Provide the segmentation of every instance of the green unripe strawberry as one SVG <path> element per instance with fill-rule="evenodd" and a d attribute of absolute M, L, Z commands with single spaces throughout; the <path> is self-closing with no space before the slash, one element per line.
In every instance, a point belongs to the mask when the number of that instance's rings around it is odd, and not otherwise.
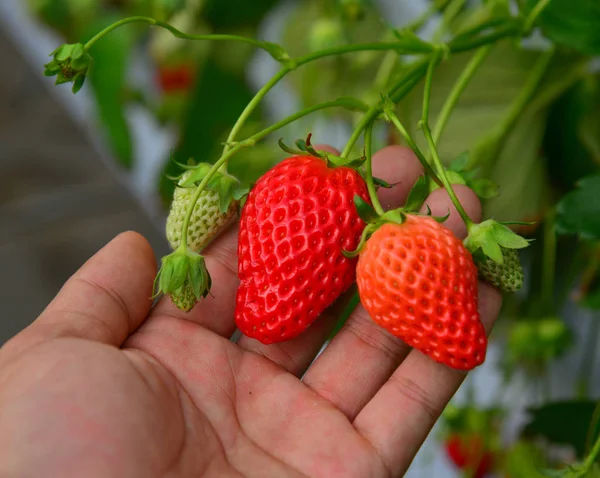
<path fill-rule="evenodd" d="M 170 294 L 170 297 L 174 305 L 179 309 L 183 311 L 188 312 L 194 307 L 198 300 L 195 295 L 192 287 L 187 281 L 182 287 L 175 291 Z"/>
<path fill-rule="evenodd" d="M 502 248 L 503 263 L 499 264 L 488 257 L 484 257 L 481 261 L 476 259 L 476 264 L 480 277 L 485 281 L 504 292 L 515 292 L 522 287 L 524 279 L 524 275 L 522 266 L 520 262 L 517 250 Z"/>
<path fill-rule="evenodd" d="M 237 209 L 237 201 L 231 200 L 225 212 L 220 209 L 220 197 L 217 190 L 204 190 L 195 204 L 188 228 L 188 247 L 195 252 L 199 252 L 209 244 L 222 230 L 234 220 Z M 166 226 L 166 236 L 174 251 L 179 247 L 183 223 L 196 188 L 192 187 L 177 187 L 175 191 L 174 196 Z M 193 171 L 186 171 L 180 181 L 180 185 L 190 177 Z"/>

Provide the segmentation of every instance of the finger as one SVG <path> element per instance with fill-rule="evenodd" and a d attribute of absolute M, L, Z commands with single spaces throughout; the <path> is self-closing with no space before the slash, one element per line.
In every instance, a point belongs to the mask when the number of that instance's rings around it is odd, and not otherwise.
<path fill-rule="evenodd" d="M 417 159 L 412 150 L 406 147 L 394 145 L 383 149 L 373 155 L 373 161 L 372 170 L 374 177 L 383 179 L 391 185 L 391 188 L 381 188 L 378 192 L 378 196 L 383 207 L 386 210 L 394 209 L 402 206 L 405 202 L 409 194 L 410 190 L 419 176 L 423 174 L 423 167 Z"/>
<path fill-rule="evenodd" d="M 359 306 L 330 344 L 310 368 L 303 379 L 304 383 L 323 397 L 330 401 L 353 420 L 359 412 L 372 398 L 410 352 L 410 348 L 401 340 L 393 336 L 373 322 L 363 307 Z M 480 217 L 479 199 L 467 188 L 456 192 L 467 211 L 473 213 L 473 219 L 478 221 Z M 443 211 L 447 214 L 449 197 L 436 191 L 426 201 L 433 211 Z M 460 215 L 456 222 L 457 211 L 453 209 L 447 223 L 454 232 L 460 231 Z M 402 167 L 413 171 L 414 175 L 420 170 L 410 162 L 410 156 L 403 154 L 404 160 Z M 405 187 L 403 192 L 407 195 L 409 188 Z M 413 155 L 412 161 L 418 163 L 417 158 Z"/>
<path fill-rule="evenodd" d="M 211 294 L 204 299 L 200 300 L 196 306 L 189 312 L 182 311 L 175 306 L 169 297 L 163 297 L 151 312 L 150 317 L 167 316 L 190 321 L 198 324 L 224 337 L 230 337 L 236 329 L 233 316 L 235 304 L 235 295 L 239 281 L 237 275 L 237 241 L 238 227 L 231 227 L 212 243 L 207 248 L 203 254 L 205 258 L 206 265 L 212 279 Z"/>
<path fill-rule="evenodd" d="M 354 423 L 356 428 L 373 444 L 389 469 L 402 473 L 408 468 L 417 451 L 446 405 L 467 375 L 434 361 L 417 350 L 411 350 L 407 357 L 365 407 L 360 411 Z M 480 316 L 488 335 L 501 308 L 501 295 L 497 290 L 486 284 L 479 283 L 478 291 Z M 450 208 L 451 214 L 445 225 L 449 226 L 458 237 L 465 237 L 466 231 L 457 219 L 458 214 L 450 205 L 448 195 L 442 191 L 435 191 L 427 201 L 435 215 Z M 467 187 L 457 186 L 455 191 L 465 209 L 473 220 L 480 221 L 480 205 L 474 203 L 475 196 Z"/>
<path fill-rule="evenodd" d="M 153 283 L 156 272 L 156 264 L 153 251 L 147 241 L 138 233 L 128 232 L 119 235 L 84 264 L 66 283 L 56 297 L 33 324 L 23 332 L 23 339 L 30 345 L 49 338 L 60 337 L 76 337 L 104 343 L 116 346 L 120 346 L 132 332 L 136 330 L 147 316 L 152 304 L 151 300 Z"/>
<path fill-rule="evenodd" d="M 455 370 L 434 361 L 417 350 L 412 350 L 396 371 L 358 415 L 354 423 L 355 428 L 373 445 L 388 469 L 401 476 L 405 473 L 422 444 L 442 412 L 466 376 L 464 372 Z M 481 318 L 488 335 L 500 310 L 501 298 L 499 291 L 484 283 L 479 283 L 479 308 Z"/>
<path fill-rule="evenodd" d="M 450 213 L 450 215 L 443 225 L 452 231 L 459 239 L 464 239 L 468 233 L 464 222 L 444 189 L 437 189 L 430 194 L 420 211 L 422 214 L 427 213 L 427 205 L 434 216 L 443 217 Z M 475 193 L 469 188 L 463 185 L 454 185 L 453 189 L 461 204 L 470 218 L 475 222 L 481 221 L 481 204 Z"/>

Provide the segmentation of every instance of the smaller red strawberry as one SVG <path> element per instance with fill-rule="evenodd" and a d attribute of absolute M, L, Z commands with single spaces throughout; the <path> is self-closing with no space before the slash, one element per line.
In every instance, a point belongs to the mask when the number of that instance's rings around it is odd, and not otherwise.
<path fill-rule="evenodd" d="M 158 82 L 161 89 L 164 93 L 185 92 L 190 90 L 195 80 L 195 77 L 193 65 L 187 63 L 170 66 L 161 66 L 158 71 Z"/>
<path fill-rule="evenodd" d="M 494 454 L 485 448 L 484 441 L 481 435 L 475 433 L 469 434 L 463 434 L 453 433 L 445 441 L 444 446 L 446 453 L 450 459 L 458 469 L 470 472 L 469 476 L 473 478 L 485 478 L 492 470 L 494 463 Z"/>
<path fill-rule="evenodd" d="M 376 323 L 404 341 L 437 361 L 456 369 L 469 370 L 483 363 L 486 355 L 487 337 L 479 316 L 478 307 L 477 272 L 471 256 L 461 241 L 446 228 L 430 217 L 399 213 L 396 222 L 386 222 L 374 232 L 361 250 L 357 270 L 357 282 L 362 304 Z"/>

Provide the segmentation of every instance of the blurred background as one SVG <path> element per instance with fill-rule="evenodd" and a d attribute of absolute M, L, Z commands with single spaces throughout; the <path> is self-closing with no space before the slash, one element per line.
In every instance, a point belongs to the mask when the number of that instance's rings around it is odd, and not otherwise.
<path fill-rule="evenodd" d="M 162 230 L 173 188 L 172 176 L 180 172 L 178 163 L 216 161 L 231 126 L 255 93 L 280 66 L 265 53 L 239 43 L 182 41 L 148 25 L 129 25 L 100 40 L 91 51 L 95 62 L 84 88 L 76 95 L 41 75 L 49 53 L 62 43 L 83 42 L 115 20 L 136 14 L 166 20 L 187 33 L 233 33 L 281 43 L 292 56 L 345 43 L 391 39 L 390 31 L 421 17 L 433 3 L 421 0 L 0 0 L 0 167 L 0 260 L 4 273 L 0 281 L 0 297 L 6 310 L 0 325 L 0 344 L 31 322 L 81 264 L 120 231 L 136 230 L 149 239 L 158 259 L 169 250 Z M 502 194 L 480 188 L 486 216 L 501 220 L 536 221 L 536 225 L 518 230 L 536 242 L 522 255 L 528 280 L 523 291 L 506 301 L 484 365 L 471 374 L 414 462 L 408 477 L 536 477 L 538 467 L 563 466 L 583 457 L 598 433 L 598 327 L 600 299 L 598 223 L 582 242 L 579 217 L 600 215 L 600 181 L 578 190 L 578 180 L 598 173 L 600 161 L 600 95 L 598 65 L 592 54 L 573 48 L 560 49 L 544 81 L 521 116 L 506 119 L 547 39 L 539 33 L 524 45 L 505 41 L 498 45 L 461 98 L 439 149 L 447 164 L 470 150 L 470 169 L 495 182 Z M 305 106 L 351 94 L 370 103 L 407 66 L 396 54 L 368 52 L 327 59 L 302 68 L 276 87 L 239 135 L 244 138 Z M 233 159 L 230 170 L 248 184 L 284 156 L 276 142 L 280 136 L 289 144 L 312 131 L 314 143 L 324 142 L 342 148 L 359 116 L 334 110 L 304 118 Z M 474 22 L 483 9 L 500 2 L 437 1 L 443 14 L 432 16 L 419 31 L 425 37 L 437 36 L 447 4 L 455 5 L 456 22 Z M 433 118 L 470 56 L 453 57 L 436 71 L 432 101 Z M 398 113 L 414 134 L 420 117 L 421 86 L 400 103 Z M 376 147 L 400 141 L 390 129 L 377 130 Z M 477 470 L 464 471 L 465 447 L 478 456 Z"/>

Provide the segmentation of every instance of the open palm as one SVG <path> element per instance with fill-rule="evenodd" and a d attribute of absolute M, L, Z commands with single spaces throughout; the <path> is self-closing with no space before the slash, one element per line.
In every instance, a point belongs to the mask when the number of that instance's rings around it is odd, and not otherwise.
<path fill-rule="evenodd" d="M 376 326 L 360 306 L 332 342 L 313 363 L 335 321 L 335 310 L 323 315 L 306 333 L 289 342 L 267 346 L 243 336 L 236 344 L 228 339 L 234 331 L 233 312 L 236 285 L 236 231 L 230 231 L 205 253 L 214 282 L 213 295 L 188 314 L 181 313 L 165 298 L 151 309 L 150 297 L 155 269 L 154 256 L 146 240 L 134 233 L 124 233 L 105 247 L 71 278 L 38 320 L 0 349 L 0 476 L 89 477 L 383 477 L 402 476 L 442 410 L 465 376 L 433 361 Z M 383 204 L 398 207 L 421 171 L 417 159 L 405 148 L 389 147 L 374 156 L 375 174 L 397 185 L 381 193 Z M 465 230 L 443 191 L 435 191 L 427 202 L 435 214 L 453 211 L 446 225 L 462 236 Z M 488 330 L 497 314 L 500 302 L 497 292 L 480 283 L 480 310 Z M 473 219 L 479 215 L 479 204 L 471 191 L 461 186 L 456 192 Z"/>

